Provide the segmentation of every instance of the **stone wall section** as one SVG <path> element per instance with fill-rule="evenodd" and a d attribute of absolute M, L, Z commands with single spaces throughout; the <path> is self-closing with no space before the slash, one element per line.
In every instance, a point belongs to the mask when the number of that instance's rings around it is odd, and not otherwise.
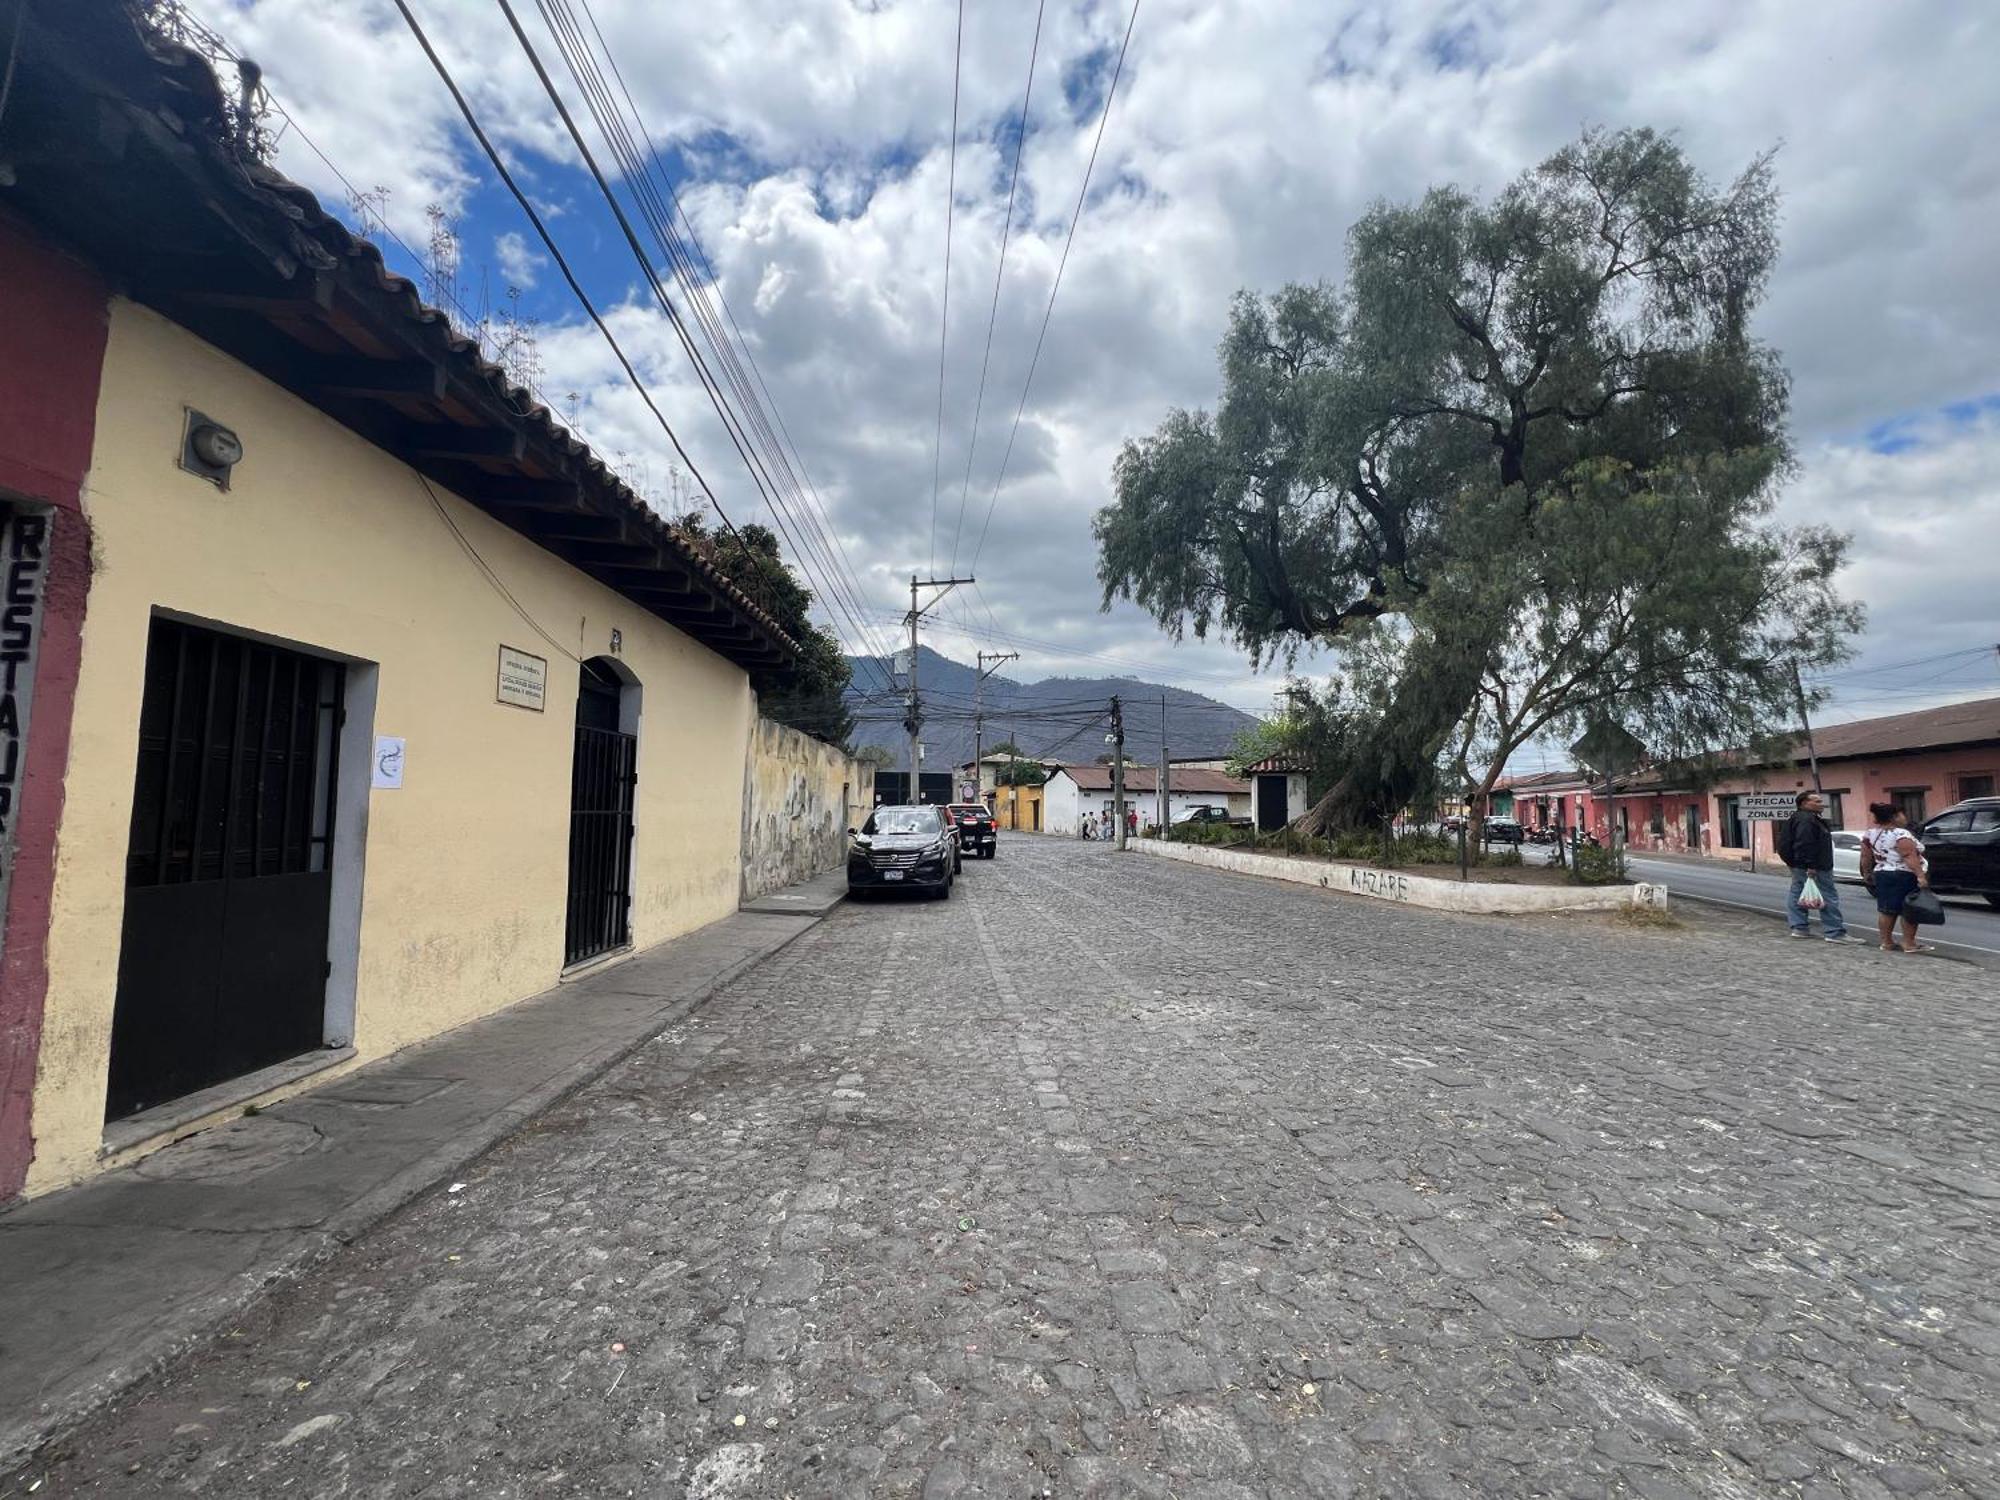
<path fill-rule="evenodd" d="M 845 857 L 846 833 L 873 805 L 874 767 L 805 734 L 760 716 L 752 726 L 744 784 L 742 894 L 746 901 L 840 867 Z"/>

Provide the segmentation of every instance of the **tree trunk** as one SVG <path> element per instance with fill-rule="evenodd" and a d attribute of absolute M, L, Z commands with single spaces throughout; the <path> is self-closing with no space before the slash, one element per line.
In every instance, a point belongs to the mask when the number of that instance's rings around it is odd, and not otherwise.
<path fill-rule="evenodd" d="M 1379 829 L 1385 820 L 1404 808 L 1432 776 L 1441 749 L 1474 701 L 1498 631 L 1485 620 L 1460 616 L 1453 624 L 1413 648 L 1391 702 L 1380 722 L 1361 739 L 1345 772 L 1295 826 L 1306 835 L 1332 837 L 1347 832 Z"/>

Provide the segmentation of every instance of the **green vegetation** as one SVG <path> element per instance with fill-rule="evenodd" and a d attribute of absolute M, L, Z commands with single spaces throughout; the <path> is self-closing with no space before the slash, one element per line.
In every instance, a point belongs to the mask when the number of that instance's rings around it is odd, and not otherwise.
<path fill-rule="evenodd" d="M 1341 655 L 1344 689 L 1300 702 L 1271 742 L 1288 748 L 1304 734 L 1326 785 L 1300 827 L 1313 834 L 1376 830 L 1386 817 L 1434 798 L 1443 767 L 1453 795 L 1492 777 L 1516 746 L 1607 721 L 1629 728 L 1657 761 L 1748 738 L 1789 713 L 1787 660 L 1837 661 L 1861 614 L 1833 590 L 1847 540 L 1819 527 L 1777 528 L 1768 519 L 1775 492 L 1792 470 L 1783 363 L 1749 331 L 1777 252 L 1777 197 L 1767 155 L 1722 189 L 1706 183 L 1671 137 L 1643 129 L 1589 132 L 1484 203 L 1453 187 L 1433 188 L 1417 204 L 1376 206 L 1350 230 L 1344 285 L 1292 285 L 1267 298 L 1239 293 L 1222 347 L 1218 409 L 1172 412 L 1154 433 L 1125 445 L 1114 467 L 1115 500 L 1094 519 L 1104 604 L 1132 598 L 1173 635 L 1223 633 L 1263 661 L 1330 646 Z"/>
<path fill-rule="evenodd" d="M 772 617 L 800 648 L 798 662 L 786 668 L 753 672 L 752 679 L 764 715 L 834 745 L 846 745 L 855 723 L 843 700 L 852 673 L 839 639 L 809 619 L 814 595 L 783 560 L 777 535 L 768 528 L 751 522 L 733 530 L 710 530 L 701 512 L 692 512 L 675 522 L 675 531 Z"/>

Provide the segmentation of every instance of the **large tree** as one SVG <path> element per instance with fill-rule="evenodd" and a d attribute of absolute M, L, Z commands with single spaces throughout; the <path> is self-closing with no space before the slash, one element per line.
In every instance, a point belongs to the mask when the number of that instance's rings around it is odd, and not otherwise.
<path fill-rule="evenodd" d="M 767 612 L 801 649 L 795 664 L 752 674 L 763 714 L 834 745 L 845 745 L 855 725 L 844 698 L 852 670 L 839 640 L 809 618 L 813 593 L 784 562 L 777 535 L 769 528 L 755 523 L 717 531 L 709 528 L 698 511 L 678 519 L 676 529 Z"/>
<path fill-rule="evenodd" d="M 1649 130 L 1588 133 L 1483 204 L 1456 188 L 1434 188 L 1415 206 L 1377 205 L 1350 231 L 1346 285 L 1292 286 L 1265 300 L 1239 293 L 1221 350 L 1222 396 L 1215 414 L 1174 411 L 1154 435 L 1126 445 L 1114 467 L 1115 501 L 1096 516 L 1104 599 L 1134 598 L 1172 633 L 1222 631 L 1263 660 L 1371 635 L 1396 672 L 1376 689 L 1367 732 L 1351 735 L 1348 767 L 1307 816 L 1310 828 L 1372 826 L 1409 800 L 1431 775 L 1517 623 L 1488 562 L 1515 549 L 1558 556 L 1572 496 L 1618 488 L 1635 497 L 1659 491 L 1670 476 L 1704 472 L 1738 529 L 1753 524 L 1788 465 L 1785 372 L 1747 328 L 1776 252 L 1770 160 L 1760 156 L 1726 189 L 1705 183 L 1672 140 Z"/>
<path fill-rule="evenodd" d="M 1657 762 L 1682 762 L 1714 747 L 1745 744 L 1779 724 L 1797 728 L 1798 663 L 1827 663 L 1847 655 L 1846 639 L 1861 623 L 1860 609 L 1837 595 L 1833 580 L 1846 555 L 1846 539 L 1822 527 L 1772 528 L 1756 500 L 1766 490 L 1768 454 L 1755 451 L 1652 472 L 1642 484 L 1617 467 L 1584 468 L 1546 505 L 1537 539 L 1493 550 L 1481 559 L 1482 580 L 1505 627 L 1486 660 L 1478 691 L 1458 730 L 1457 781 L 1483 800 L 1518 750 L 1539 738 L 1570 742 L 1606 721 L 1631 732 Z"/>

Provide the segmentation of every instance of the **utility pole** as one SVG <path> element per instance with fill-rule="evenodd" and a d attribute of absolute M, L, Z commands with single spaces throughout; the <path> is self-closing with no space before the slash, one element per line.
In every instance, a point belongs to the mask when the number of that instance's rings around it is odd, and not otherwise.
<path fill-rule="evenodd" d="M 984 800 L 983 777 L 983 680 L 1003 662 L 1018 659 L 1018 653 L 991 653 L 977 652 L 976 657 L 975 702 L 975 754 L 973 760 L 975 791 L 979 800 Z"/>
<path fill-rule="evenodd" d="M 1791 664 L 1791 670 L 1797 703 L 1806 738 L 1814 790 L 1823 796 L 1821 778 L 1812 728 L 1810 722 L 1797 663 L 1795 658 Z"/>
<path fill-rule="evenodd" d="M 911 580 L 911 608 L 906 618 L 909 627 L 910 657 L 904 726 L 908 736 L 909 783 L 908 798 L 911 805 L 920 802 L 920 733 L 922 721 L 918 677 L 919 659 L 918 626 L 923 613 L 938 602 L 955 585 L 975 582 L 972 578 L 921 579 L 913 572 Z M 917 595 L 920 588 L 934 588 L 942 590 L 920 609 Z"/>
<path fill-rule="evenodd" d="M 1123 852 L 1127 844 L 1124 783 L 1124 731 L 1121 701 L 1115 694 L 1111 700 L 1111 712 L 1114 745 L 1113 788 L 1114 803 L 1113 810 L 1116 832 L 1116 848 Z"/>
<path fill-rule="evenodd" d="M 1162 724 L 1158 792 L 1158 821 L 1160 830 L 1159 837 L 1165 840 L 1170 823 L 1169 752 L 1168 748 L 1167 697 L 1163 692 L 1161 699 Z"/>

